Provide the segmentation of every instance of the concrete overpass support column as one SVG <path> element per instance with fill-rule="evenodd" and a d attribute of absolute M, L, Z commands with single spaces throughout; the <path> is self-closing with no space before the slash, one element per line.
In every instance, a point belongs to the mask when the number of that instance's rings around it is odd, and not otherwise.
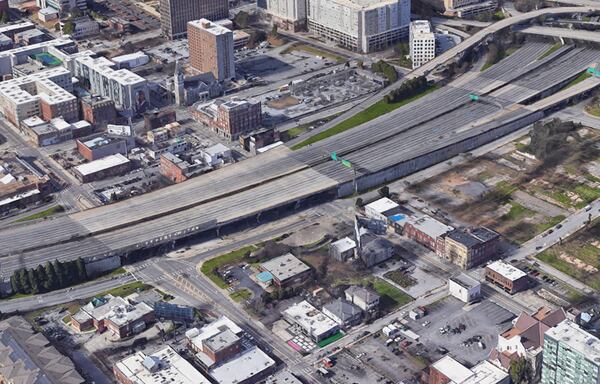
<path fill-rule="evenodd" d="M 297 201 L 294 206 L 294 210 L 298 210 L 300 207 L 302 203 L 302 200 L 301 199 Z"/>
<path fill-rule="evenodd" d="M 260 223 L 260 219 L 262 212 L 259 212 L 256 216 L 256 222 L 259 223 Z"/>

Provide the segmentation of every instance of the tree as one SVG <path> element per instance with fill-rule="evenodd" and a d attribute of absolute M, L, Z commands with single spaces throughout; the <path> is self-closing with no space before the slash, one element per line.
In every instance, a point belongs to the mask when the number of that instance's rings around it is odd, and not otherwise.
<path fill-rule="evenodd" d="M 45 288 L 47 284 L 47 275 L 45 269 L 42 265 L 38 265 L 38 266 L 35 270 L 36 281 L 38 286 L 39 291 L 42 292 L 46 290 Z"/>
<path fill-rule="evenodd" d="M 26 270 L 27 277 L 31 288 L 30 293 L 34 294 L 38 294 L 40 291 L 40 286 L 37 275 L 35 269 L 28 269 L 30 270 Z"/>
<path fill-rule="evenodd" d="M 233 20 L 234 24 L 239 28 L 247 28 L 249 24 L 250 19 L 250 15 L 247 12 L 243 11 L 239 11 L 235 16 Z"/>
<path fill-rule="evenodd" d="M 49 261 L 45 264 L 45 270 L 47 278 L 45 284 L 45 289 L 48 291 L 54 290 L 54 289 L 58 288 L 58 278 L 53 264 Z"/>
<path fill-rule="evenodd" d="M 66 282 L 67 280 L 66 275 L 66 271 L 62 262 L 55 260 L 53 265 L 57 276 L 57 288 L 61 288 L 66 286 Z"/>
<path fill-rule="evenodd" d="M 19 283 L 22 289 L 21 289 L 20 293 L 30 293 L 31 291 L 31 286 L 28 274 L 26 268 L 22 268 L 18 270 L 18 277 Z"/>
<path fill-rule="evenodd" d="M 81 11 L 78 7 L 75 7 L 71 9 L 70 14 L 71 18 L 77 18 L 82 16 L 83 15 Z"/>
<path fill-rule="evenodd" d="M 65 22 L 62 29 L 63 33 L 63 34 L 70 35 L 74 32 L 75 28 L 75 23 L 70 20 L 66 22 Z"/>
<path fill-rule="evenodd" d="M 355 204 L 355 205 L 357 208 L 361 208 L 364 204 L 363 199 L 361 198 L 357 198 Z"/>
<path fill-rule="evenodd" d="M 87 273 L 84 261 L 80 256 L 75 262 L 77 270 L 78 281 L 80 282 L 88 280 L 87 279 Z"/>
<path fill-rule="evenodd" d="M 19 277 L 17 272 L 14 272 L 10 279 L 11 286 L 13 294 L 14 293 L 21 293 L 23 289 L 20 283 Z"/>
<path fill-rule="evenodd" d="M 275 38 L 279 37 L 278 36 L 278 29 L 277 24 L 274 24 L 271 31 L 271 36 Z"/>
<path fill-rule="evenodd" d="M 389 186 L 384 186 L 378 190 L 378 192 L 381 197 L 386 197 L 387 199 L 390 195 L 390 193 Z"/>
<path fill-rule="evenodd" d="M 9 14 L 5 11 L 4 11 L 0 13 L 0 24 L 5 24 L 9 22 L 10 20 Z"/>
<path fill-rule="evenodd" d="M 530 363 L 524 358 L 522 357 L 511 361 L 509 371 L 511 379 L 513 384 L 530 384 L 532 380 L 532 369 Z"/>

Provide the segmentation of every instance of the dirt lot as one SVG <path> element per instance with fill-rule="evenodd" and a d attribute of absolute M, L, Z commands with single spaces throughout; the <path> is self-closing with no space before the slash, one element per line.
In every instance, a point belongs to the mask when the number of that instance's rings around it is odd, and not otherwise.
<path fill-rule="evenodd" d="M 472 225 L 483 225 L 497 231 L 513 242 L 522 243 L 558 223 L 573 210 L 581 208 L 590 202 L 600 197 L 600 151 L 598 147 L 600 136 L 597 132 L 584 128 L 573 131 L 564 141 L 561 153 L 554 156 L 548 155 L 544 160 L 540 160 L 530 153 L 530 138 L 525 136 L 490 153 L 423 182 L 410 187 L 409 191 L 445 210 L 458 221 Z"/>
<path fill-rule="evenodd" d="M 296 98 L 292 96 L 288 95 L 280 98 L 268 101 L 267 104 L 270 107 L 274 109 L 279 109 L 277 110 L 285 109 L 292 106 L 300 104 L 300 101 Z"/>
<path fill-rule="evenodd" d="M 556 245 L 539 254 L 537 257 L 541 260 L 570 275 L 590 286 L 596 289 L 600 289 L 600 222 L 596 221 L 586 230 L 581 231 L 561 244 Z"/>

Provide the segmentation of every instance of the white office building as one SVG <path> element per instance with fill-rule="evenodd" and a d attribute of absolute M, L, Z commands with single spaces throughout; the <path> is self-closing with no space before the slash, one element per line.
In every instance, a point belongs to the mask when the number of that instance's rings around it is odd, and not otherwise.
<path fill-rule="evenodd" d="M 431 25 L 428 20 L 417 20 L 410 23 L 410 53 L 413 69 L 415 69 L 435 58 L 435 35 L 432 30 Z"/>
<path fill-rule="evenodd" d="M 307 6 L 308 27 L 310 31 L 329 39 L 350 50 L 366 53 L 386 48 L 408 35 L 408 29 L 410 22 L 410 0 L 310 0 Z"/>
<path fill-rule="evenodd" d="M 284 29 L 295 31 L 305 27 L 307 15 L 307 0 L 267 0 L 267 13 L 271 16 L 273 23 Z"/>
<path fill-rule="evenodd" d="M 113 100 L 117 109 L 131 112 L 135 111 L 140 113 L 144 111 L 148 108 L 148 88 L 146 79 L 126 69 L 114 70 L 115 63 L 103 57 L 96 58 L 89 56 L 76 57 L 74 64 L 74 75 L 80 79 L 89 82 L 89 86 L 92 93 L 101 95 L 109 98 Z"/>
<path fill-rule="evenodd" d="M 87 0 L 36 0 L 36 6 L 40 8 L 52 8 L 60 12 L 69 12 L 71 9 L 78 8 L 81 10 L 87 10 Z"/>

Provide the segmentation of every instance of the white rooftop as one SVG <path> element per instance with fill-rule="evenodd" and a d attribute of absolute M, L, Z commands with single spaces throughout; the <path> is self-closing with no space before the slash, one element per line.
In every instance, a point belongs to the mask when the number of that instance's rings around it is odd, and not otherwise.
<path fill-rule="evenodd" d="M 507 379 L 508 374 L 501 369 L 497 367 L 493 364 L 486 360 L 483 360 L 471 369 L 473 375 L 469 378 L 461 383 L 459 384 L 496 384 L 503 381 Z"/>
<path fill-rule="evenodd" d="M 15 29 L 28 28 L 34 28 L 35 26 L 32 22 L 28 21 L 20 23 L 12 24 L 0 27 L 0 33 L 3 33 L 15 30 Z"/>
<path fill-rule="evenodd" d="M 219 143 L 202 150 L 208 155 L 212 156 L 224 153 L 230 151 L 230 149 L 226 146 L 220 143 Z"/>
<path fill-rule="evenodd" d="M 545 336 L 555 340 L 586 357 L 587 360 L 600 367 L 600 339 L 582 329 L 576 324 L 569 320 L 564 320 L 556 326 L 546 331 Z"/>
<path fill-rule="evenodd" d="M 127 158 L 121 154 L 115 154 L 87 163 L 80 165 L 74 168 L 82 175 L 88 175 L 120 165 L 125 164 L 130 162 L 128 158 Z"/>
<path fill-rule="evenodd" d="M 431 24 L 426 20 L 415 20 L 410 23 L 411 32 L 414 34 L 431 34 L 432 32 L 431 28 Z"/>
<path fill-rule="evenodd" d="M 398 4 L 398 0 L 333 0 L 334 3 L 337 3 L 355 10 L 365 10 L 374 9 L 390 5 Z"/>
<path fill-rule="evenodd" d="M 325 315 L 305 300 L 296 304 L 295 304 L 283 311 L 284 316 L 289 319 L 293 319 L 293 321 L 299 325 L 308 333 L 312 335 L 318 336 L 326 333 L 333 329 L 338 327 L 338 324 L 333 320 Z"/>
<path fill-rule="evenodd" d="M 197 370 L 188 362 L 178 354 L 169 346 L 168 346 L 148 356 L 144 352 L 140 351 L 116 363 L 116 368 L 121 372 L 132 382 L 138 384 L 160 384 L 164 383 L 175 384 L 210 384 L 210 381 Z"/>
<path fill-rule="evenodd" d="M 234 384 L 244 382 L 253 377 L 270 368 L 275 366 L 275 361 L 260 349 L 257 347 L 253 347 L 228 361 L 209 371 L 210 375 L 220 384 Z"/>
<path fill-rule="evenodd" d="M 243 331 L 240 327 L 227 317 L 223 316 L 218 319 L 200 328 L 195 328 L 188 330 L 185 334 L 192 344 L 194 344 L 201 351 L 204 341 L 218 334 L 227 329 L 229 329 L 234 335 L 240 335 Z"/>
<path fill-rule="evenodd" d="M 203 19 L 188 21 L 188 25 L 204 30 L 214 35 L 223 35 L 228 33 L 232 33 L 231 30 L 219 24 L 203 18 Z"/>
<path fill-rule="evenodd" d="M 335 248 L 340 252 L 345 252 L 350 250 L 356 248 L 356 242 L 348 237 L 345 237 L 331 244 L 331 247 Z"/>
<path fill-rule="evenodd" d="M 526 276 L 526 273 L 507 263 L 501 260 L 497 260 L 487 265 L 487 269 L 488 268 L 497 273 L 512 281 L 515 281 Z"/>
<path fill-rule="evenodd" d="M 379 213 L 382 213 L 390 210 L 399 207 L 399 205 L 390 199 L 385 197 L 368 204 L 366 207 Z"/>
<path fill-rule="evenodd" d="M 80 311 L 84 312 L 97 321 L 108 320 L 120 327 L 130 322 L 136 321 L 152 311 L 154 309 L 144 302 L 134 304 L 130 304 L 127 300 L 121 297 L 115 297 L 111 295 L 108 295 L 103 298 L 107 300 L 104 304 L 94 307 L 93 303 L 91 302 L 82 307 Z"/>
<path fill-rule="evenodd" d="M 475 279 L 464 273 L 461 273 L 457 275 L 450 278 L 452 280 L 461 286 L 468 289 L 474 287 L 479 286 L 481 283 Z"/>
<path fill-rule="evenodd" d="M 454 229 L 453 227 L 445 224 L 427 215 L 422 216 L 417 218 L 410 218 L 407 222 L 414 226 L 418 230 L 435 239 Z"/>
<path fill-rule="evenodd" d="M 269 260 L 261 264 L 261 268 L 269 272 L 280 281 L 284 281 L 310 269 L 311 268 L 291 253 L 286 254 Z"/>
<path fill-rule="evenodd" d="M 449 379 L 454 383 L 461 384 L 472 376 L 473 376 L 473 372 L 448 355 L 444 356 L 444 357 L 432 364 L 432 367 L 441 373 Z"/>

